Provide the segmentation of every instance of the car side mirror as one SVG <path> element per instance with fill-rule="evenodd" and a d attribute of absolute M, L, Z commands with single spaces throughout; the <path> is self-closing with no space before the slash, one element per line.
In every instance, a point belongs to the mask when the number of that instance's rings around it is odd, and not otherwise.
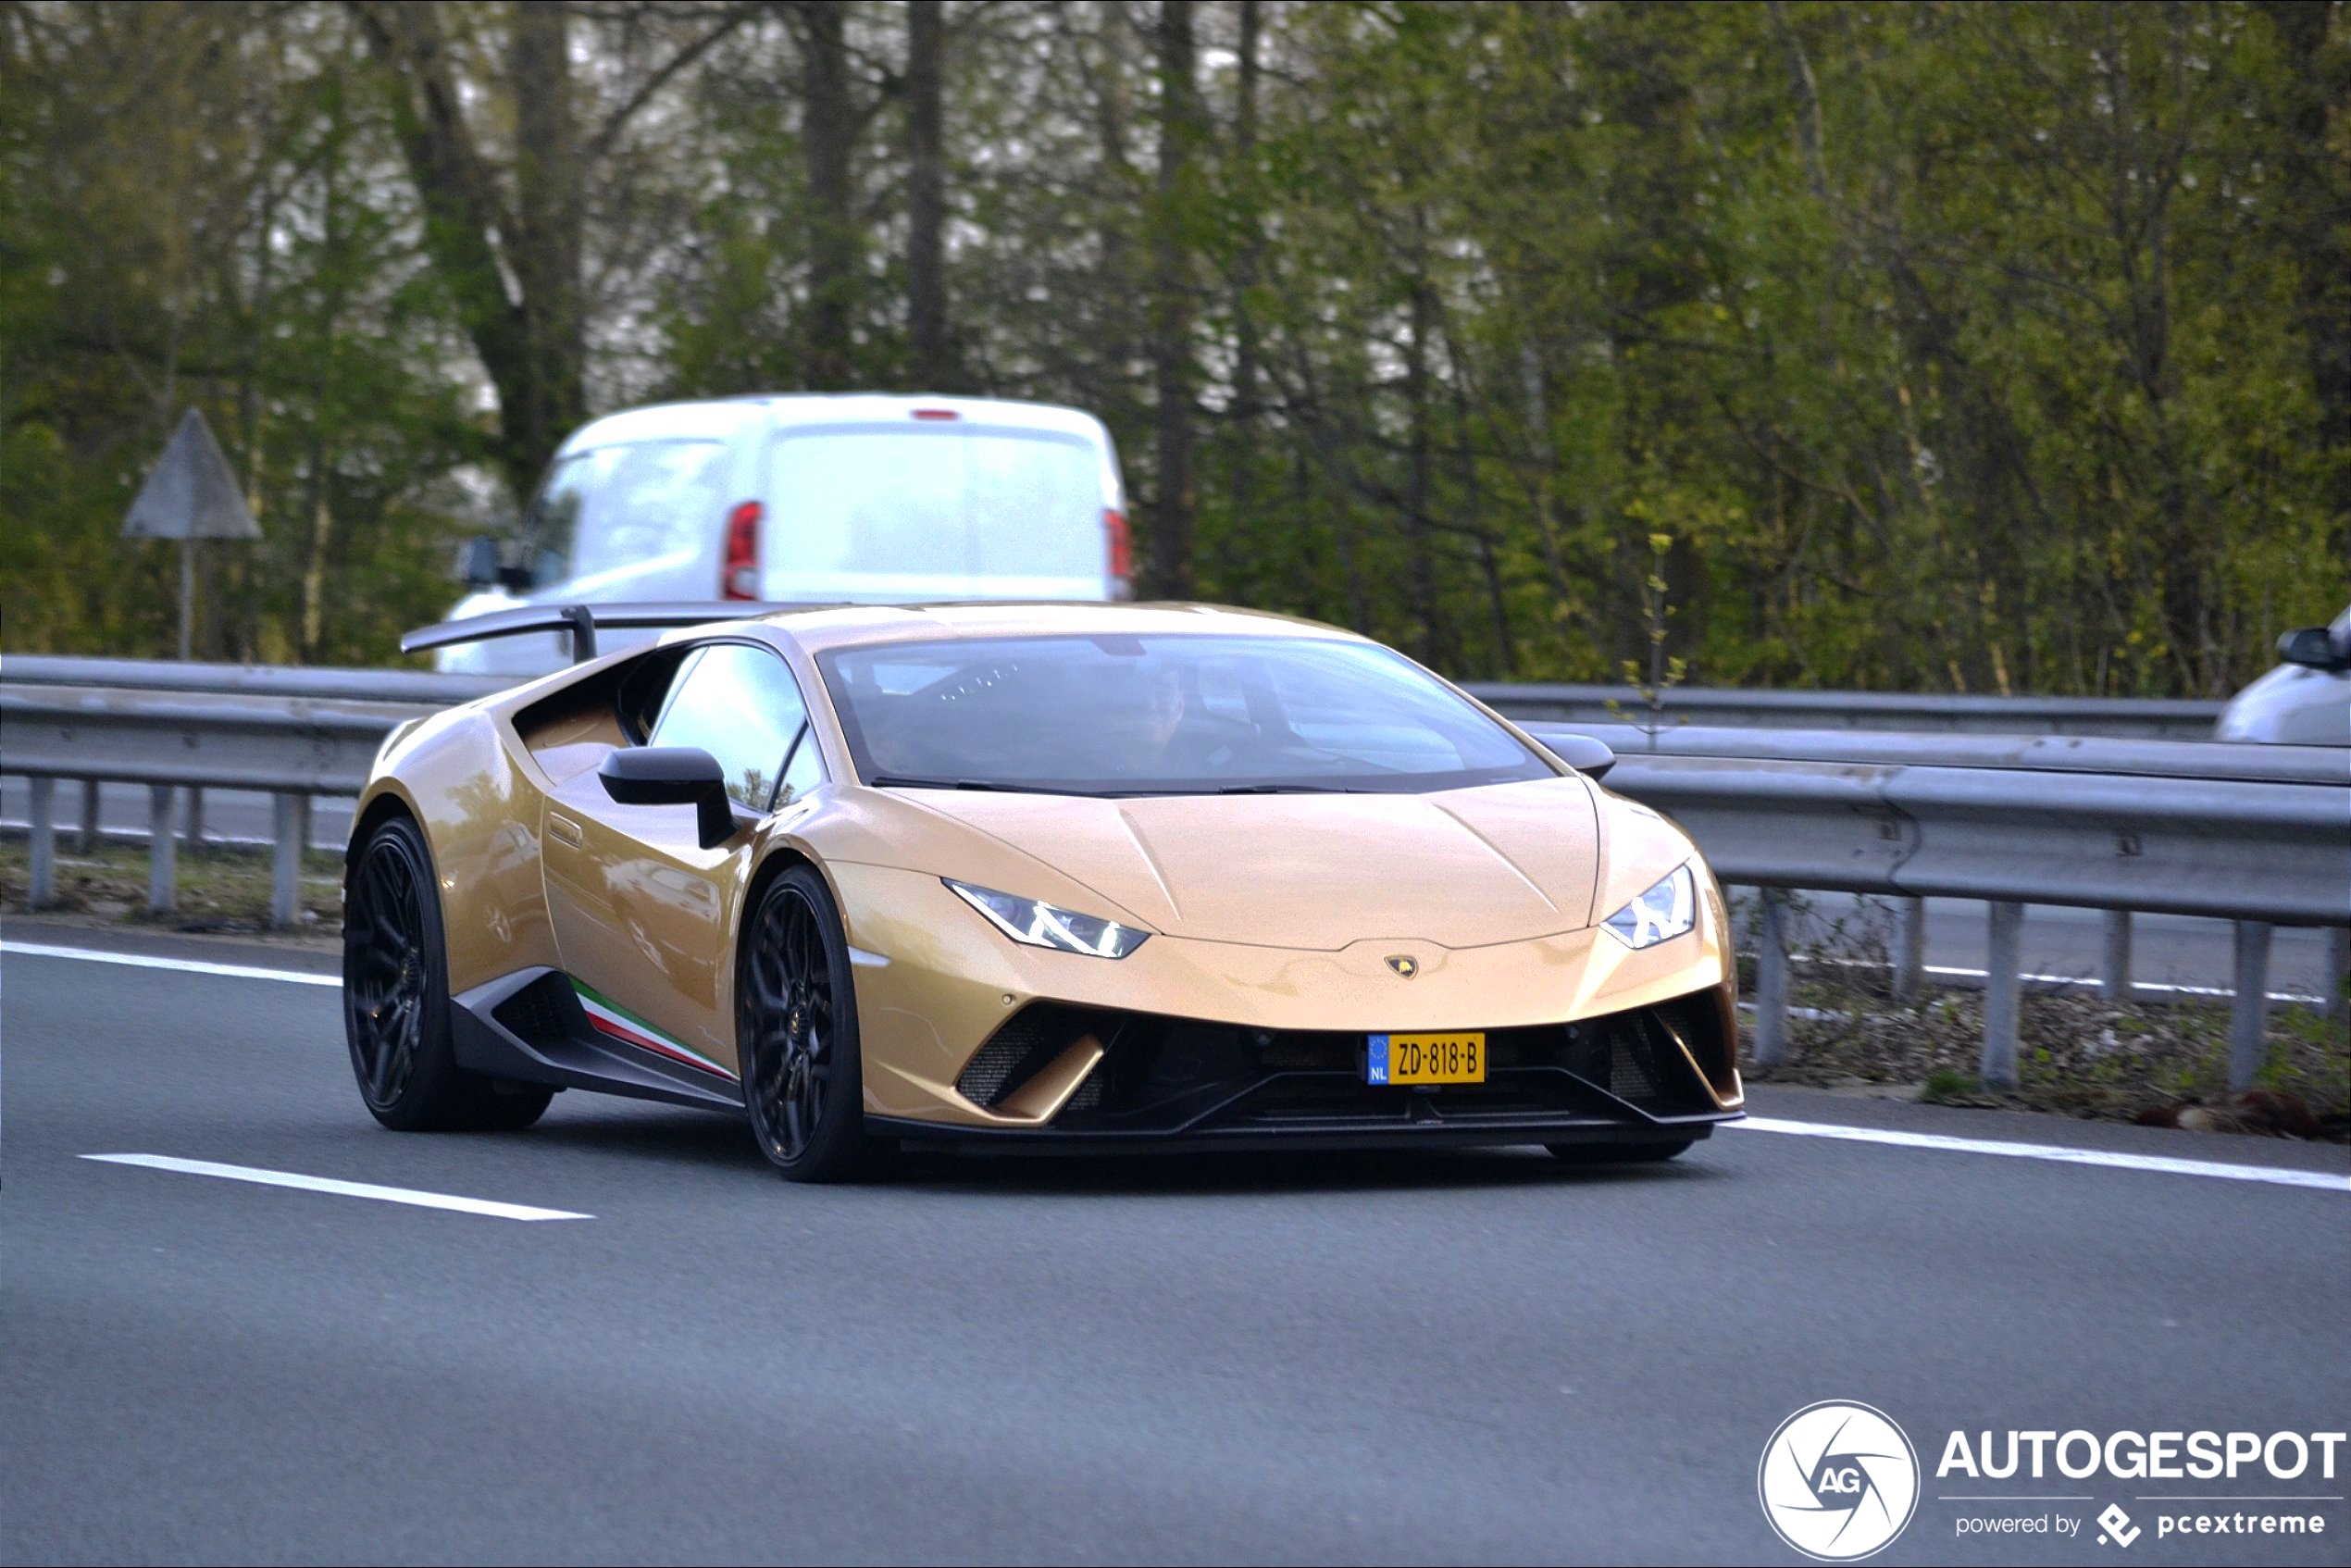
<path fill-rule="evenodd" d="M 468 541 L 461 559 L 461 575 L 469 587 L 479 591 L 497 587 L 517 594 L 536 585 L 536 575 L 529 567 L 505 565 L 504 551 L 497 536 L 482 535 Z"/>
<path fill-rule="evenodd" d="M 491 535 L 477 536 L 466 543 L 461 560 L 461 574 L 466 583 L 473 589 L 481 590 L 497 585 L 501 580 L 501 566 L 498 541 Z"/>
<path fill-rule="evenodd" d="M 1554 755 L 1582 774 L 1596 780 L 1605 776 L 1616 764 L 1616 754 L 1611 746 L 1596 738 L 1578 734 L 1560 734 L 1546 740 L 1544 743 Z"/>
<path fill-rule="evenodd" d="M 693 747 L 628 747 L 614 750 L 599 767 L 599 778 L 607 794 L 617 803 L 634 805 L 692 805 L 696 809 L 699 844 L 705 849 L 717 847 L 733 838 L 738 828 L 720 763 L 707 751 Z"/>
<path fill-rule="evenodd" d="M 2286 663 L 2332 673 L 2351 668 L 2351 663 L 2336 646 L 2330 630 L 2325 628 L 2307 628 L 2284 633 L 2278 641 L 2277 647 L 2281 659 Z"/>

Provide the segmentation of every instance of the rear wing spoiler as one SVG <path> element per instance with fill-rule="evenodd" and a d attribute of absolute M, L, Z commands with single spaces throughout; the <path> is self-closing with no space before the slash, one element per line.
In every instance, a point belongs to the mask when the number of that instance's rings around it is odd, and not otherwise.
<path fill-rule="evenodd" d="M 571 660 L 576 663 L 597 657 L 597 628 L 619 629 L 670 628 L 761 617 L 785 612 L 840 607 L 825 604 L 751 602 L 641 602 L 638 603 L 524 605 L 423 628 L 405 633 L 401 640 L 402 653 L 414 653 L 444 646 L 549 631 L 569 633 Z"/>

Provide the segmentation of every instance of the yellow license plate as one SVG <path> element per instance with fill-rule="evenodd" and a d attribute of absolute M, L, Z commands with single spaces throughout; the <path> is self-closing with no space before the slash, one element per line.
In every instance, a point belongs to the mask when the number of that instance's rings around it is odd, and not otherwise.
<path fill-rule="evenodd" d="M 1474 1084 L 1486 1082 L 1486 1051 L 1483 1032 L 1369 1035 L 1366 1059 L 1367 1081 L 1372 1084 L 1419 1085 Z"/>

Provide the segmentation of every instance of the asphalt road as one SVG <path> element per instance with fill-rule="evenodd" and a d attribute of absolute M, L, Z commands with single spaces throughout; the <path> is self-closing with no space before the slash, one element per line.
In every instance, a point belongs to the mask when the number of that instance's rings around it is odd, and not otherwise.
<path fill-rule="evenodd" d="M 2351 1411 L 2351 1183 L 2324 1188 L 1728 1128 L 1673 1165 L 1604 1175 L 1565 1170 L 1535 1151 L 1447 1156 L 923 1164 L 875 1188 L 800 1189 L 771 1177 L 732 1120 L 566 1093 L 523 1136 L 395 1136 L 367 1119 L 349 1080 L 334 988 L 26 954 L 0 959 L 6 1121 L 0 1241 L 0 1560 L 1067 1559 L 1798 1561 L 1768 1531 L 1756 1497 L 1758 1456 L 1784 1416 L 1823 1398 L 1866 1400 L 1901 1422 L 1928 1468 L 1916 1519 L 1879 1561 L 2071 1561 L 2100 1554 L 2089 1537 L 1957 1537 L 1961 1516 L 2095 1512 L 2160 1486 L 1937 1482 L 1932 1469 L 1952 1428 L 2342 1430 Z M 1753 1107 L 1776 1118 L 2032 1140 L 2344 1176 L 2345 1151 L 1778 1093 Z M 88 1161 L 120 1151 L 164 1155 L 551 1208 L 593 1217 L 530 1223 Z M 2324 1537 L 2138 1540 L 2132 1560 L 2343 1562 L 2351 1511 L 2323 1500 Z M 317 972 L 323 956 L 150 937 L 133 949 Z M 2198 1492 L 2342 1496 L 2351 1485 L 2245 1478 Z M 2092 1500 L 1987 1505 L 1944 1494 L 2056 1492 Z M 89 939 L 15 921 L 10 943 Z"/>
<path fill-rule="evenodd" d="M 2134 919 L 2133 976 L 2140 984 L 2227 989 L 2233 986 L 2233 935 L 2228 921 L 2144 914 Z M 2035 905 L 2028 912 L 2023 937 L 2024 960 L 2030 973 L 2070 978 L 2093 978 L 2098 972 L 2105 934 L 2101 912 Z M 1926 961 L 1930 965 L 1980 975 L 1987 949 L 1985 908 L 1979 901 L 1928 900 Z M 2328 949 L 2320 931 L 2280 927 L 2274 933 L 2270 984 L 2272 994 L 2320 997 L 2327 994 Z M 273 830 L 269 797 L 244 791 L 211 790 L 205 795 L 205 818 L 208 835 L 266 843 Z M 1885 927 L 1885 905 L 1865 913 L 1849 894 L 1806 893 L 1796 933 L 1798 943 L 1828 940 L 1839 923 L 1856 934 L 1872 920 Z M 105 786 L 101 794 L 101 824 L 110 831 L 144 835 L 149 822 L 148 791 L 138 786 Z M 311 835 L 314 845 L 340 849 L 349 837 L 352 802 L 324 799 L 315 805 Z M 21 825 L 30 811 L 26 779 L 0 778 L 0 825 Z M 58 799 L 59 824 L 70 833 L 79 823 L 80 791 L 67 789 Z"/>

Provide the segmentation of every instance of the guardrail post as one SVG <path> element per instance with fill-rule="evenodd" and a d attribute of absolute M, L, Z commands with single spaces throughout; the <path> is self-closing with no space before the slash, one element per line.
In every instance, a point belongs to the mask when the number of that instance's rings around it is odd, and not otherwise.
<path fill-rule="evenodd" d="M 151 786 L 150 855 L 151 860 L 148 907 L 150 914 L 169 914 L 176 903 L 176 840 L 174 834 L 174 788 L 167 785 Z"/>
<path fill-rule="evenodd" d="M 27 908 L 37 911 L 45 907 L 54 900 L 55 861 L 55 778 L 38 776 L 30 780 L 30 861 Z"/>
<path fill-rule="evenodd" d="M 1895 946 L 1893 955 L 1892 995 L 1897 1003 L 1907 1004 L 1916 1003 L 1922 989 L 1924 967 L 1925 921 L 1925 902 L 1922 897 L 1899 897 L 1896 902 Z"/>
<path fill-rule="evenodd" d="M 1754 1055 L 1757 1065 L 1767 1068 L 1779 1066 L 1786 1058 L 1788 969 L 1786 918 L 1787 893 L 1785 889 L 1767 887 L 1760 890 L 1761 916 L 1757 974 L 1757 1014 Z"/>
<path fill-rule="evenodd" d="M 97 848 L 100 830 L 100 786 L 96 780 L 83 780 L 81 786 L 80 833 L 78 852 L 87 856 Z"/>
<path fill-rule="evenodd" d="M 2111 1003 L 2127 1003 L 2133 1000 L 2133 915 L 2131 910 L 2107 910 L 2104 915 L 2104 939 L 2100 974 L 2101 988 L 2106 1000 Z"/>
<path fill-rule="evenodd" d="M 1987 953 L 1984 1012 L 1984 1034 L 1980 1077 L 1987 1089 L 2012 1090 L 2018 1086 L 2018 1043 L 2021 992 L 2021 943 L 2024 908 L 2022 902 L 1995 900 L 1988 904 Z"/>
<path fill-rule="evenodd" d="M 2324 927 L 2322 973 L 2325 1015 L 2330 1024 L 2339 1028 L 2351 1018 L 2351 927 Z"/>
<path fill-rule="evenodd" d="M 283 927 L 296 924 L 300 911 L 300 880 L 305 843 L 307 834 L 307 797 L 290 792 L 279 792 L 273 796 L 273 885 L 270 918 L 273 927 Z"/>
<path fill-rule="evenodd" d="M 2234 923 L 2234 993 L 2232 1003 L 2229 1086 L 2232 1090 L 2250 1089 L 2264 1060 L 2264 1037 L 2268 1002 L 2267 987 L 2273 927 L 2268 922 L 2243 920 Z"/>
<path fill-rule="evenodd" d="M 192 851 L 201 850 L 205 834 L 205 791 L 202 786 L 185 786 L 186 800 L 184 839 L 185 846 Z"/>

